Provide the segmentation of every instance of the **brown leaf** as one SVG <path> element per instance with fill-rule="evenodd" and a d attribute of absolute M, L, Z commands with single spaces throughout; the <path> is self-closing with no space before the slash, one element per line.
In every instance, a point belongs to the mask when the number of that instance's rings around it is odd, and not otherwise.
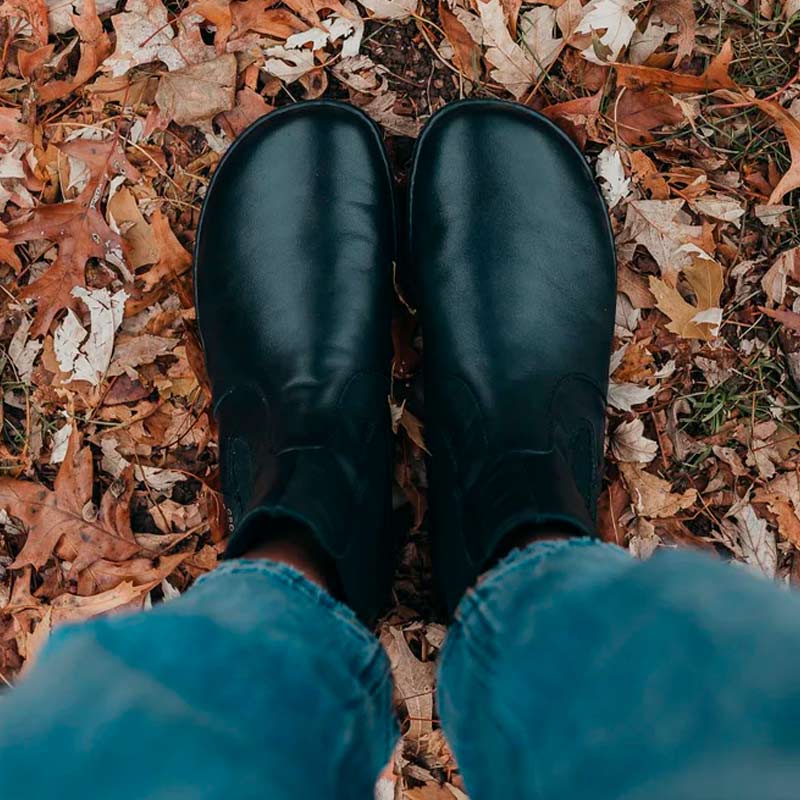
<path fill-rule="evenodd" d="M 548 106 L 542 109 L 541 113 L 554 122 L 571 137 L 582 151 L 585 147 L 586 142 L 595 132 L 600 115 L 600 111 L 603 95 L 602 88 L 596 94 Z"/>
<path fill-rule="evenodd" d="M 769 309 L 759 305 L 758 310 L 779 322 L 789 329 L 800 332 L 800 314 L 791 311 L 780 309 Z"/>
<path fill-rule="evenodd" d="M 674 102 L 669 94 L 658 88 L 645 87 L 637 91 L 627 90 L 621 95 L 613 107 L 614 119 L 619 130 L 620 137 L 628 144 L 649 144 L 655 139 L 650 131 L 667 126 L 679 125 L 685 123 L 686 119 L 680 106 Z"/>
<path fill-rule="evenodd" d="M 650 276 L 650 291 L 655 295 L 657 308 L 670 319 L 668 329 L 682 337 L 710 340 L 715 336 L 718 323 L 696 319 L 699 314 L 719 309 L 720 299 L 724 285 L 722 267 L 715 261 L 694 256 L 691 266 L 684 268 L 684 274 L 695 295 L 695 304 L 688 303 L 677 290 L 658 278 Z"/>
<path fill-rule="evenodd" d="M 653 15 L 665 22 L 678 28 L 678 48 L 673 63 L 673 67 L 677 67 L 683 59 L 692 55 L 695 46 L 696 22 L 693 0 L 655 0 Z"/>
<path fill-rule="evenodd" d="M 705 71 L 699 76 L 643 66 L 627 64 L 615 64 L 617 75 L 617 86 L 634 90 L 657 89 L 676 94 L 707 92 L 720 89 L 737 89 L 736 85 L 727 73 L 734 55 L 731 41 L 727 39 L 718 55 L 714 58 Z"/>
<path fill-rule="evenodd" d="M 89 258 L 107 258 L 124 254 L 126 246 L 121 238 L 110 229 L 97 207 L 97 185 L 90 183 L 77 199 L 71 202 L 37 207 L 31 220 L 9 229 L 8 240 L 13 243 L 22 243 L 34 239 L 45 239 L 58 243 L 58 256 L 52 266 L 40 277 L 21 290 L 17 296 L 21 299 L 34 299 L 37 305 L 31 335 L 35 337 L 46 333 L 56 315 L 64 308 L 76 308 L 77 301 L 71 294 L 74 287 L 86 285 L 84 267 Z"/>
<path fill-rule="evenodd" d="M 39 90 L 40 102 L 46 103 L 66 97 L 89 80 L 96 72 L 105 59 L 111 52 L 111 42 L 104 30 L 96 10 L 96 0 L 83 0 L 82 10 L 80 14 L 71 16 L 76 29 L 80 36 L 80 58 L 75 77 L 70 81 L 48 81 Z"/>
<path fill-rule="evenodd" d="M 439 0 L 438 11 L 444 33 L 453 50 L 453 62 L 462 73 L 472 80 L 478 80 L 480 76 L 481 51 L 473 40 L 466 28 L 461 22 L 448 8 L 443 0 Z"/>
<path fill-rule="evenodd" d="M 99 516 L 95 519 L 91 504 L 93 481 L 92 457 L 89 447 L 81 447 L 78 429 L 73 429 L 66 456 L 56 477 L 53 491 L 38 483 L 0 477 L 0 507 L 21 520 L 28 527 L 28 536 L 21 551 L 10 567 L 16 569 L 29 565 L 41 568 L 56 550 L 73 563 L 72 570 L 76 573 L 100 559 L 119 561 L 129 559 L 141 550 L 130 530 L 129 505 L 132 488 L 130 472 L 122 481 L 122 490 L 115 485 L 108 489 L 102 500 Z"/>
<path fill-rule="evenodd" d="M 123 186 L 112 196 L 107 205 L 107 210 L 129 247 L 128 253 L 130 266 L 134 269 L 150 264 L 154 264 L 159 258 L 159 251 L 154 232 L 141 213 L 133 193 Z"/>
<path fill-rule="evenodd" d="M 226 132 L 230 138 L 234 138 L 258 119 L 274 110 L 274 106 L 267 103 L 261 95 L 248 87 L 244 87 L 236 92 L 235 103 L 232 110 L 221 112 L 215 120 Z"/>
<path fill-rule="evenodd" d="M 0 5 L 0 17 L 15 17 L 25 19 L 30 23 L 34 37 L 41 46 L 46 46 L 48 37 L 48 11 L 45 0 L 4 0 Z"/>
<path fill-rule="evenodd" d="M 680 510 L 690 508 L 695 502 L 697 498 L 697 492 L 691 488 L 680 494 L 672 492 L 670 483 L 648 472 L 641 465 L 629 463 L 620 463 L 619 468 L 638 515 L 647 518 L 663 518 L 675 516 Z"/>
<path fill-rule="evenodd" d="M 800 186 L 800 122 L 780 105 L 774 101 L 756 100 L 754 102 L 758 108 L 778 122 L 782 129 L 789 147 L 791 158 L 791 163 L 789 168 L 772 191 L 768 203 L 772 205 L 780 203 L 784 196 Z"/>
<path fill-rule="evenodd" d="M 180 125 L 187 125 L 208 122 L 216 115 L 224 111 L 229 111 L 234 108 L 237 67 L 236 57 L 232 54 L 225 54 L 213 60 L 168 73 L 162 76 L 156 94 L 155 101 L 163 117 Z"/>
<path fill-rule="evenodd" d="M 153 267 L 136 278 L 141 280 L 145 291 L 150 292 L 160 285 L 164 281 L 171 281 L 176 279 L 190 269 L 192 262 L 192 258 L 175 236 L 166 217 L 161 210 L 157 209 L 150 220 L 158 249 L 158 261 Z"/>
<path fill-rule="evenodd" d="M 156 583 L 135 586 L 132 582 L 126 581 L 107 591 L 88 597 L 69 594 L 61 594 L 51 602 L 52 614 L 51 620 L 53 627 L 61 624 L 77 622 L 96 616 L 127 605 L 143 597 Z"/>

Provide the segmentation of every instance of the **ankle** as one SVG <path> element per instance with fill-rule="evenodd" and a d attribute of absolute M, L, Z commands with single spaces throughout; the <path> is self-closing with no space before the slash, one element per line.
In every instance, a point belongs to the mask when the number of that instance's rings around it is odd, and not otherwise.
<path fill-rule="evenodd" d="M 514 529 L 507 534 L 496 549 L 492 558 L 482 573 L 487 573 L 500 561 L 513 551 L 523 549 L 534 542 L 562 540 L 573 538 L 584 535 L 568 524 L 548 523 L 543 525 L 529 524 L 522 525 Z"/>
<path fill-rule="evenodd" d="M 333 570 L 329 557 L 308 530 L 304 526 L 293 523 L 281 524 L 281 530 L 274 533 L 266 532 L 259 542 L 241 556 L 246 559 L 263 559 L 288 565 L 303 574 L 306 578 L 327 591 L 332 593 L 333 577 Z"/>

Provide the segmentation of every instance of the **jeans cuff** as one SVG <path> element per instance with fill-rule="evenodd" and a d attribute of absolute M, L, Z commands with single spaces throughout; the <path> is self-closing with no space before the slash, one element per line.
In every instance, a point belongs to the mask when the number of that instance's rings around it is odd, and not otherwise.
<path fill-rule="evenodd" d="M 253 559 L 237 558 L 222 562 L 212 570 L 199 578 L 193 585 L 198 588 L 219 582 L 234 580 L 240 575 L 261 576 L 271 584 L 280 584 L 284 591 L 297 597 L 298 601 L 322 610 L 329 614 L 362 644 L 378 645 L 376 638 L 360 621 L 354 611 L 331 595 L 328 591 L 309 579 L 302 573 L 290 565 L 265 559 Z"/>

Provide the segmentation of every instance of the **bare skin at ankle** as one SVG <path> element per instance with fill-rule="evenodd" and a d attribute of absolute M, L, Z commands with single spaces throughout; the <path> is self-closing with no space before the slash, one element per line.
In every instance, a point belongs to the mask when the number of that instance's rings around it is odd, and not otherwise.
<path fill-rule="evenodd" d="M 310 533 L 301 528 L 269 535 L 264 542 L 246 553 L 242 558 L 253 559 L 264 559 L 279 563 L 287 564 L 303 574 L 306 578 L 327 591 L 331 591 L 330 569 L 327 558 Z"/>
<path fill-rule="evenodd" d="M 577 535 L 572 529 L 555 527 L 551 528 L 541 528 L 537 526 L 522 526 L 508 533 L 497 549 L 494 556 L 483 572 L 481 578 L 485 576 L 506 556 L 513 550 L 522 549 L 535 542 L 561 540 L 573 538 Z"/>

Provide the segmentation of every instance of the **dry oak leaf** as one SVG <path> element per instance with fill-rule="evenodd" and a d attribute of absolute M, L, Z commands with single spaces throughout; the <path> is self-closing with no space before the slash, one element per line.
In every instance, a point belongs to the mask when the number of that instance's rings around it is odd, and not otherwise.
<path fill-rule="evenodd" d="M 157 583 L 137 585 L 129 581 L 125 581 L 106 591 L 90 596 L 82 596 L 66 593 L 58 596 L 51 602 L 52 614 L 50 620 L 52 627 L 67 623 L 78 622 L 128 605 L 143 598 Z"/>
<path fill-rule="evenodd" d="M 439 0 L 438 11 L 440 21 L 446 38 L 453 50 L 453 64 L 468 78 L 474 81 L 478 80 L 481 72 L 480 61 L 481 56 L 480 49 L 475 43 L 464 25 L 458 18 L 447 6 L 443 0 Z"/>
<path fill-rule="evenodd" d="M 39 102 L 46 103 L 66 97 L 89 80 L 95 73 L 111 52 L 111 42 L 109 36 L 104 31 L 96 10 L 96 0 L 83 0 L 82 12 L 71 17 L 80 37 L 80 58 L 75 77 L 70 81 L 60 80 L 47 82 L 38 89 Z"/>
<path fill-rule="evenodd" d="M 667 92 L 657 88 L 646 88 L 638 91 L 626 90 L 620 94 L 613 108 L 613 118 L 622 139 L 629 144 L 649 144 L 655 140 L 651 131 L 668 126 L 679 126 L 688 122 L 683 109 Z"/>
<path fill-rule="evenodd" d="M 220 112 L 232 110 L 234 106 L 237 63 L 235 55 L 227 54 L 212 60 L 168 73 L 161 77 L 157 91 L 155 101 L 163 117 L 180 125 L 194 125 L 209 121 Z"/>
<path fill-rule="evenodd" d="M 402 19 L 414 13 L 417 7 L 417 0 L 359 0 L 360 4 L 371 11 L 374 19 Z"/>
<path fill-rule="evenodd" d="M 619 462 L 642 463 L 648 463 L 654 459 L 658 451 L 658 446 L 656 442 L 647 438 L 644 434 L 644 425 L 639 417 L 629 421 L 620 423 L 610 436 L 610 445 L 612 453 Z"/>
<path fill-rule="evenodd" d="M 672 200 L 641 200 L 628 203 L 624 227 L 619 239 L 620 248 L 624 253 L 626 246 L 631 249 L 627 253 L 627 260 L 632 261 L 634 245 L 644 246 L 660 267 L 662 274 L 670 283 L 674 283 L 679 269 L 691 263 L 691 256 L 682 246 L 689 244 L 702 246 L 703 227 L 689 224 L 691 219 L 683 209 L 684 201 L 680 199 Z"/>
<path fill-rule="evenodd" d="M 796 472 L 789 472 L 778 475 L 764 487 L 757 490 L 753 496 L 753 502 L 765 502 L 776 517 L 779 532 L 781 536 L 800 548 L 800 496 L 800 478 Z"/>
<path fill-rule="evenodd" d="M 0 17 L 9 17 L 26 20 L 31 26 L 34 37 L 40 46 L 46 46 L 48 38 L 48 10 L 44 0 L 4 0 L 0 5 Z"/>
<path fill-rule="evenodd" d="M 728 73 L 733 57 L 732 41 L 727 40 L 719 53 L 710 63 L 705 71 L 699 76 L 644 66 L 618 63 L 614 65 L 617 73 L 617 86 L 632 90 L 659 89 L 663 91 L 678 94 L 690 94 L 706 92 L 722 89 L 737 89 L 736 85 Z"/>
<path fill-rule="evenodd" d="M 503 86 L 518 100 L 528 91 L 540 70 L 531 55 L 513 40 L 508 30 L 502 5 L 499 0 L 476 0 L 484 32 L 484 39 L 486 46 L 485 59 L 492 67 L 490 74 L 491 78 Z"/>
<path fill-rule="evenodd" d="M 620 463 L 619 467 L 625 484 L 637 514 L 646 518 L 666 518 L 674 516 L 680 511 L 691 507 L 697 499 L 697 493 L 695 489 L 691 488 L 680 494 L 672 492 L 670 483 L 646 471 L 639 464 Z"/>
<path fill-rule="evenodd" d="M 770 302 L 779 305 L 783 303 L 787 287 L 787 278 L 791 277 L 796 281 L 800 281 L 800 247 L 795 247 L 780 254 L 772 265 L 761 279 L 761 286 Z"/>
<path fill-rule="evenodd" d="M 748 503 L 731 515 L 735 523 L 727 519 L 722 521 L 723 528 L 738 542 L 743 556 L 747 564 L 755 571 L 762 573 L 765 577 L 774 578 L 777 570 L 777 548 L 775 534 L 768 528 L 767 523 L 756 515 L 753 506 Z"/>
<path fill-rule="evenodd" d="M 158 259 L 157 264 L 136 278 L 141 280 L 144 289 L 147 293 L 158 287 L 162 282 L 176 279 L 190 269 L 192 262 L 192 258 L 177 239 L 171 228 L 168 220 L 161 210 L 157 209 L 153 214 L 150 222 L 154 235 L 158 251 Z"/>
<path fill-rule="evenodd" d="M 125 255 L 127 247 L 122 238 L 109 227 L 98 207 L 110 172 L 121 174 L 134 181 L 139 179 L 139 174 L 127 160 L 119 142 L 114 138 L 104 141 L 76 140 L 60 147 L 60 151 L 86 162 L 92 176 L 84 191 L 73 201 L 37 207 L 30 219 L 10 228 L 6 238 L 14 245 L 37 239 L 44 239 L 58 244 L 58 255 L 52 266 L 42 275 L 19 292 L 18 298 L 35 300 L 37 304 L 31 335 L 37 337 L 46 333 L 56 315 L 64 308 L 75 308 L 77 302 L 71 291 L 77 286 L 85 286 L 85 265 L 89 258 L 100 258 L 118 262 Z"/>
<path fill-rule="evenodd" d="M 228 135 L 232 140 L 258 119 L 274 110 L 274 106 L 268 104 L 260 94 L 248 87 L 244 87 L 236 92 L 235 104 L 232 110 L 220 113 L 215 121 Z"/>
<path fill-rule="evenodd" d="M 30 565 L 40 569 L 56 551 L 63 558 L 72 562 L 71 574 L 77 574 L 87 566 L 101 559 L 124 561 L 139 553 L 140 549 L 131 532 L 129 504 L 132 491 L 132 470 L 121 479 L 122 490 L 115 483 L 105 492 L 97 516 L 92 504 L 93 472 L 92 456 L 89 447 L 81 447 L 80 435 L 76 427 L 71 434 L 66 456 L 56 477 L 53 491 L 38 483 L 0 477 L 0 507 L 23 522 L 29 530 L 24 546 L 10 568 L 17 569 Z"/>
<path fill-rule="evenodd" d="M 768 204 L 772 205 L 780 203 L 784 196 L 789 192 L 800 187 L 800 121 L 777 103 L 772 101 L 756 100 L 754 102 L 758 108 L 778 122 L 782 129 L 789 147 L 791 158 L 790 167 L 777 184 L 769 197 Z"/>
<path fill-rule="evenodd" d="M 567 101 L 549 106 L 542 109 L 541 113 L 556 124 L 583 150 L 588 139 L 596 138 L 603 93 L 602 89 L 594 95 Z"/>
<path fill-rule="evenodd" d="M 691 56 L 695 47 L 696 25 L 696 19 L 693 0 L 656 0 L 652 16 L 678 28 L 677 41 L 678 48 L 673 63 L 673 67 L 677 67 L 685 57 Z"/>
<path fill-rule="evenodd" d="M 110 219 L 128 244 L 129 248 L 129 266 L 134 270 L 140 267 L 156 263 L 159 256 L 159 250 L 152 227 L 147 222 L 139 209 L 135 196 L 129 189 L 122 187 L 112 195 L 107 204 L 107 212 Z"/>
<path fill-rule="evenodd" d="M 111 71 L 112 77 L 122 76 L 132 68 L 139 65 L 159 61 L 165 64 L 168 70 L 174 70 L 213 58 L 215 52 L 214 48 L 203 43 L 197 22 L 202 22 L 202 16 L 185 12 L 176 20 L 179 31 L 177 37 L 170 23 L 167 10 L 160 0 L 127 0 L 124 11 L 111 17 L 117 35 L 115 52 L 104 62 L 105 68 Z"/>
<path fill-rule="evenodd" d="M 677 290 L 660 279 L 650 276 L 649 287 L 656 300 L 656 307 L 669 318 L 668 330 L 684 338 L 710 340 L 717 335 L 722 316 L 720 300 L 724 285 L 723 267 L 714 260 L 694 255 L 691 265 L 682 270 L 695 296 L 695 304 L 689 304 Z"/>

